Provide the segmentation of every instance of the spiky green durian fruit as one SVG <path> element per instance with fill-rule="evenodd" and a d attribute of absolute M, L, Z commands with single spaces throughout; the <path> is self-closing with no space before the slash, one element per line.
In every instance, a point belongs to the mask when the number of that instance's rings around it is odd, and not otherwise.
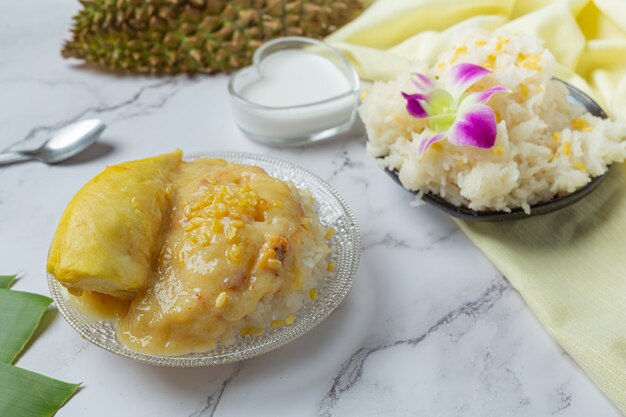
<path fill-rule="evenodd" d="M 64 45 L 62 55 L 66 58 L 78 58 L 105 68 L 136 73 L 186 73 L 201 72 L 210 73 L 235 69 L 250 63 L 253 52 L 263 42 L 280 36 L 303 36 L 317 38 L 324 37 L 351 20 L 364 8 L 360 0 L 236 0 L 232 1 L 214 0 L 80 0 L 84 7 L 74 18 L 73 38 Z"/>

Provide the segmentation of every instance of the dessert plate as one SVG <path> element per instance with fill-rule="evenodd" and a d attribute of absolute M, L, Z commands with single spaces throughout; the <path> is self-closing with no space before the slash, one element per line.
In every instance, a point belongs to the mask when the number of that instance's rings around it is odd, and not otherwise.
<path fill-rule="evenodd" d="M 358 227 L 354 216 L 340 195 L 328 184 L 313 174 L 291 163 L 268 156 L 234 152 L 205 152 L 186 155 L 185 160 L 201 158 L 221 158 L 230 162 L 258 166 L 262 168 L 270 175 L 284 181 L 291 181 L 299 188 L 305 188 L 310 190 L 316 202 L 316 211 L 323 225 L 334 228 L 336 232 L 329 242 L 331 249 L 330 259 L 336 263 L 335 271 L 327 272 L 318 288 L 318 297 L 313 301 L 306 303 L 296 316 L 296 320 L 293 325 L 274 329 L 266 329 L 265 335 L 238 337 L 234 343 L 228 346 L 221 345 L 210 351 L 179 356 L 165 356 L 148 354 L 131 350 L 120 343 L 116 337 L 114 321 L 94 321 L 70 300 L 71 296 L 53 275 L 48 274 L 48 283 L 51 295 L 57 307 L 66 321 L 84 338 L 98 346 L 122 356 L 153 365 L 179 367 L 195 367 L 230 363 L 254 357 L 271 351 L 285 345 L 306 333 L 326 318 L 343 300 L 350 288 L 359 263 L 360 253 L 360 239 Z"/>

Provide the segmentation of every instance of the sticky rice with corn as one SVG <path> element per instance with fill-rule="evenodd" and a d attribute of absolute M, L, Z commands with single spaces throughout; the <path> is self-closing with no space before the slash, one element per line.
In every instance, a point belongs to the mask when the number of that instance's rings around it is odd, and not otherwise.
<path fill-rule="evenodd" d="M 439 57 L 432 68 L 416 65 L 393 81 L 375 83 L 367 93 L 359 110 L 368 134 L 368 153 L 378 159 L 385 168 L 397 171 L 400 181 L 406 189 L 439 195 L 456 206 L 465 206 L 477 211 L 494 210 L 507 212 L 520 206 L 528 213 L 532 205 L 574 192 L 607 171 L 607 166 L 614 162 L 622 162 L 626 154 L 626 125 L 619 121 L 604 120 L 585 112 L 583 108 L 568 101 L 568 89 L 560 82 L 553 79 L 557 65 L 554 57 L 537 39 L 524 35 L 471 31 L 459 35 Z M 445 72 L 458 63 L 472 63 L 493 71 L 469 90 L 485 89 L 497 85 L 507 87 L 512 93 L 494 95 L 487 104 L 495 113 L 497 124 L 496 145 L 487 149 L 454 145 L 445 140 L 433 144 L 420 158 L 417 139 L 428 125 L 426 120 L 413 117 L 408 113 L 401 92 L 414 90 L 409 73 L 416 72 L 440 78 Z"/>
<path fill-rule="evenodd" d="M 295 197 L 300 203 L 304 211 L 305 218 L 310 220 L 307 224 L 309 230 L 302 235 L 302 239 L 294 250 L 301 254 L 299 265 L 300 271 L 303 281 L 290 290 L 280 291 L 274 294 L 270 294 L 261 299 L 255 310 L 238 321 L 232 322 L 220 338 L 221 344 L 228 345 L 234 342 L 238 336 L 259 336 L 272 329 L 293 325 L 298 315 L 304 306 L 316 300 L 318 296 L 318 289 L 322 285 L 324 277 L 335 269 L 334 261 L 329 258 L 330 252 L 329 241 L 335 233 L 333 229 L 324 227 L 314 209 L 315 202 L 310 191 L 296 188 L 293 184 L 289 183 Z"/>

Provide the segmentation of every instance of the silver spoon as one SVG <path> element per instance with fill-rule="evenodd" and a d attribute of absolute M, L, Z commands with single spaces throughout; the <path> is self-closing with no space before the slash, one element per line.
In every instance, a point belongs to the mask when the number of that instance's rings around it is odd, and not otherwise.
<path fill-rule="evenodd" d="M 36 149 L 5 152 L 0 154 L 0 165 L 2 165 L 34 159 L 49 164 L 54 164 L 72 157 L 86 149 L 96 141 L 104 130 L 106 126 L 100 119 L 90 119 L 73 123 L 65 127 L 59 131 L 50 139 Z"/>

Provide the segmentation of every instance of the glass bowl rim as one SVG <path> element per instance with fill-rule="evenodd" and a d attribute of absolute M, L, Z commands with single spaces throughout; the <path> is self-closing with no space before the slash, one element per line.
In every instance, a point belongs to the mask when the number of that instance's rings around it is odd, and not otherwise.
<path fill-rule="evenodd" d="M 287 36 L 274 39 L 265 43 L 254 52 L 252 65 L 237 70 L 231 75 L 228 82 L 228 91 L 231 97 L 239 103 L 245 106 L 266 111 L 281 111 L 293 109 L 309 109 L 317 106 L 339 101 L 347 97 L 354 96 L 356 100 L 360 91 L 360 79 L 354 67 L 344 55 L 335 47 L 325 42 L 311 38 L 296 36 Z M 262 62 L 261 55 L 266 49 L 282 43 L 289 44 L 296 44 L 297 43 L 318 46 L 328 50 L 334 54 L 346 67 L 351 75 L 348 78 L 352 85 L 352 88 L 344 93 L 322 100 L 314 102 L 297 105 L 285 106 L 269 106 L 256 103 L 249 101 L 238 93 L 234 86 L 235 81 L 244 74 L 251 71 L 259 72 L 258 66 Z"/>

